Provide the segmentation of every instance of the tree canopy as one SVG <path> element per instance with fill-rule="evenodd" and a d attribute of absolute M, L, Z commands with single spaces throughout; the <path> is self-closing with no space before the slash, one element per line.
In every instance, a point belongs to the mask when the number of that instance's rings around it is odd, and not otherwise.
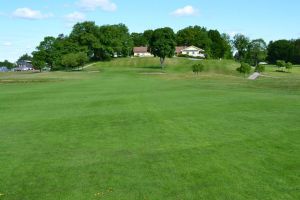
<path fill-rule="evenodd" d="M 161 28 L 157 29 L 154 31 L 150 40 L 150 45 L 149 45 L 151 53 L 155 56 L 160 58 L 160 61 L 162 68 L 166 57 L 170 57 L 174 56 L 176 44 L 174 31 L 171 28 L 167 27 L 165 28 Z"/>
<path fill-rule="evenodd" d="M 8 61 L 9 60 L 4 60 L 2 63 L 0 60 L 0 67 L 7 67 L 9 69 L 13 68 L 15 65 L 15 64 Z"/>
<path fill-rule="evenodd" d="M 250 42 L 250 39 L 247 37 L 241 34 L 238 34 L 234 36 L 233 41 L 233 45 L 237 52 L 235 56 L 238 59 L 236 60 L 243 61 L 241 60 L 245 59 L 247 51 L 248 46 Z"/>
<path fill-rule="evenodd" d="M 189 46 L 193 45 L 204 49 L 207 58 L 220 59 L 218 58 L 233 59 L 233 47 L 236 52 L 235 57 L 238 61 L 247 63 L 254 66 L 258 66 L 259 62 L 266 61 L 273 63 L 279 60 L 296 64 L 300 64 L 300 39 L 296 40 L 285 40 L 271 41 L 268 46 L 263 39 L 256 39 L 251 41 L 247 36 L 240 34 L 235 35 L 232 40 L 230 36 L 226 34 L 222 34 L 217 30 L 208 30 L 204 27 L 198 26 L 191 26 L 181 29 L 175 34 L 171 28 L 161 28 L 154 30 L 146 30 L 141 33 L 130 33 L 126 25 L 122 24 L 97 26 L 95 22 L 85 21 L 74 25 L 70 35 L 65 35 L 61 34 L 56 37 L 48 36 L 44 38 L 36 48 L 32 55 L 24 54 L 17 61 L 26 60 L 32 61 L 35 68 L 40 68 L 46 66 L 51 68 L 51 70 L 59 70 L 68 67 L 72 67 L 72 63 L 67 62 L 72 58 L 78 57 L 78 55 L 87 55 L 87 62 L 92 61 L 100 61 L 109 60 L 115 57 L 126 57 L 132 55 L 133 46 L 147 46 L 151 53 L 160 58 L 162 67 L 165 59 L 165 58 L 174 56 L 176 46 Z M 9 67 L 14 66 L 6 62 L 5 65 Z"/>

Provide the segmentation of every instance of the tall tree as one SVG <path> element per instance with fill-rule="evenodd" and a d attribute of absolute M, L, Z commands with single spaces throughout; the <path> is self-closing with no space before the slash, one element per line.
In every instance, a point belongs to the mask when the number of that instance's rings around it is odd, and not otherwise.
<path fill-rule="evenodd" d="M 227 59 L 232 59 L 233 57 L 232 47 L 232 43 L 231 39 L 229 35 L 225 33 L 223 33 L 222 36 L 224 44 L 223 45 L 225 49 L 224 58 Z"/>
<path fill-rule="evenodd" d="M 249 38 L 241 34 L 238 34 L 234 36 L 233 44 L 237 52 L 236 57 L 239 61 L 240 61 L 244 60 L 246 56 L 247 50 L 249 43 Z"/>
<path fill-rule="evenodd" d="M 43 67 L 45 67 L 47 65 L 45 61 L 45 56 L 44 51 L 36 51 L 31 54 L 33 54 L 32 65 L 33 65 L 35 69 L 39 69 L 41 73 Z"/>
<path fill-rule="evenodd" d="M 166 57 L 170 57 L 174 56 L 175 52 L 176 41 L 175 40 L 175 35 L 172 29 L 168 27 L 164 28 L 160 28 L 155 30 L 152 35 L 150 42 L 150 52 L 155 56 L 160 58 L 160 63 L 163 70 L 164 68 L 164 62 Z"/>
<path fill-rule="evenodd" d="M 69 36 L 72 41 L 77 43 L 81 46 L 85 46 L 88 50 L 88 55 L 89 57 L 93 57 L 95 54 L 95 49 L 99 48 L 100 46 L 99 39 L 100 35 L 99 31 L 99 27 L 95 25 L 95 22 L 87 21 L 85 22 L 75 24 L 71 33 L 70 36 Z"/>
<path fill-rule="evenodd" d="M 227 48 L 226 43 L 219 32 L 220 31 L 214 30 L 209 30 L 208 33 L 208 35 L 212 42 L 211 47 L 211 57 L 216 58 L 224 58 L 224 56 L 226 52 Z"/>
<path fill-rule="evenodd" d="M 56 38 L 48 36 L 49 37 L 45 37 L 43 41 L 39 44 L 36 49 L 37 49 L 38 53 L 36 52 L 34 52 L 35 56 L 33 54 L 33 57 L 36 57 L 35 60 L 36 63 L 38 58 L 38 60 L 43 60 L 43 62 L 49 66 L 52 70 L 55 61 L 56 59 L 56 51 L 54 45 Z"/>
<path fill-rule="evenodd" d="M 27 53 L 23 55 L 18 58 L 17 62 L 24 61 L 24 60 L 28 61 L 32 61 L 32 56 L 27 54 Z"/>
<path fill-rule="evenodd" d="M 291 62 L 295 64 L 300 64 L 300 39 L 296 39 L 298 40 L 293 40 L 292 43 L 293 44 L 292 57 Z"/>
<path fill-rule="evenodd" d="M 146 40 L 147 42 L 146 46 L 150 46 L 149 45 L 153 32 L 153 30 L 145 30 L 143 34 L 143 36 Z"/>
<path fill-rule="evenodd" d="M 143 33 L 133 33 L 132 32 L 131 37 L 133 41 L 134 46 L 138 47 L 142 46 L 146 46 L 148 45 L 148 41 L 147 40 L 144 36 Z"/>
<path fill-rule="evenodd" d="M 182 46 L 188 46 L 193 45 L 202 48 L 206 51 L 206 53 L 210 54 L 210 49 L 212 41 L 211 40 L 208 35 L 208 33 L 206 29 L 199 26 L 190 26 L 178 31 L 176 35 L 176 39 L 177 45 Z"/>
<path fill-rule="evenodd" d="M 123 24 L 118 24 L 116 25 L 109 25 L 101 26 L 99 30 L 99 33 L 100 45 L 95 54 L 96 58 L 100 60 L 107 59 L 111 58 L 114 54 L 125 57 L 130 55 L 132 51 L 133 46 L 133 42 L 131 37 L 130 36 L 128 28 Z"/>
<path fill-rule="evenodd" d="M 278 60 L 285 60 L 283 61 L 288 62 L 292 61 L 292 55 L 293 45 L 291 41 L 285 40 L 280 40 L 273 42 L 271 41 L 268 46 L 268 54 L 267 58 L 269 62 L 274 64 Z"/>
<path fill-rule="evenodd" d="M 265 60 L 267 56 L 267 46 L 264 40 L 262 39 L 255 39 L 257 40 L 253 40 L 249 43 L 247 53 L 247 57 L 248 63 L 252 65 L 257 66 L 259 62 L 264 61 L 266 61 Z"/>
<path fill-rule="evenodd" d="M 8 61 L 9 60 L 5 60 L 2 62 L 0 62 L 0 67 L 7 67 L 9 69 L 13 68 L 15 65 L 15 64 Z"/>

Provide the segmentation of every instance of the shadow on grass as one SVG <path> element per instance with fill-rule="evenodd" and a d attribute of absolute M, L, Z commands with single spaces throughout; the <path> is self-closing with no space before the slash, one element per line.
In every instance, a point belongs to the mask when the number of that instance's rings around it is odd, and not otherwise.
<path fill-rule="evenodd" d="M 151 69 L 162 69 L 162 67 L 160 66 L 142 66 L 144 67 L 139 67 L 137 68 Z"/>
<path fill-rule="evenodd" d="M 286 73 L 290 73 L 292 72 L 281 70 L 277 70 L 275 72 Z"/>

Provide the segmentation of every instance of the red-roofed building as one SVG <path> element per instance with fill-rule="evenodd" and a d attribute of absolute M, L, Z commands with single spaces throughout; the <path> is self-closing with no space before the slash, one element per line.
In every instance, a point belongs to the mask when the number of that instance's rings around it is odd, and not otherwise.
<path fill-rule="evenodd" d="M 134 47 L 133 50 L 134 56 L 137 57 L 153 57 L 153 56 L 149 51 L 148 53 L 148 48 L 146 47 Z"/>

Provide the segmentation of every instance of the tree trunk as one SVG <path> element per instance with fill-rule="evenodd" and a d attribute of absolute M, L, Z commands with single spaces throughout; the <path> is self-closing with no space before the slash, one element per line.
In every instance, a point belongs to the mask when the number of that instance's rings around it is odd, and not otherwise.
<path fill-rule="evenodd" d="M 164 69 L 164 64 L 165 58 L 161 57 L 160 58 L 161 68 Z"/>

